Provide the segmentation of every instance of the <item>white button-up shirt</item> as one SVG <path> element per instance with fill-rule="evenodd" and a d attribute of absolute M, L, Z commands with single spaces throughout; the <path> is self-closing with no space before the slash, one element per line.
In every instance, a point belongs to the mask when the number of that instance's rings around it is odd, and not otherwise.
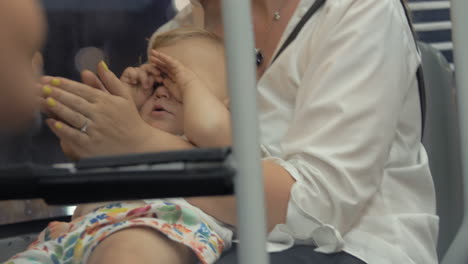
<path fill-rule="evenodd" d="M 437 263 L 436 244 L 438 233 L 438 218 L 435 214 L 435 192 L 425 150 L 421 143 L 421 116 L 416 72 L 421 60 L 411 34 L 400 0 L 329 0 L 307 23 L 298 37 L 268 69 L 258 82 L 259 117 L 264 158 L 276 162 L 286 169 L 296 181 L 291 192 L 286 223 L 278 226 L 269 234 L 270 250 L 286 249 L 294 244 L 308 244 L 316 246 L 315 251 L 330 253 L 343 250 L 371 264 Z M 280 44 L 286 39 L 314 0 L 302 0 L 290 21 Z M 163 31 L 194 22 L 190 6 L 159 31 Z"/>

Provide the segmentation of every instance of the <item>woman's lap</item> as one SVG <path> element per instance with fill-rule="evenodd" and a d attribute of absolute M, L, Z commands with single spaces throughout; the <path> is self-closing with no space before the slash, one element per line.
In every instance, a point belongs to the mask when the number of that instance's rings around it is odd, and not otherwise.
<path fill-rule="evenodd" d="M 282 264 L 286 263 L 291 264 L 364 264 L 366 263 L 344 252 L 332 254 L 325 254 L 314 251 L 312 247 L 308 246 L 296 246 L 296 247 L 280 252 L 270 254 L 270 264 Z M 237 264 L 237 248 L 234 244 L 231 249 L 224 253 L 220 260 L 216 264 Z"/>
<path fill-rule="evenodd" d="M 225 244 L 220 237 L 194 213 L 177 205 L 161 201 L 144 206 L 131 206 L 131 204 L 117 203 L 100 208 L 88 215 L 71 223 L 51 223 L 47 229 L 42 233 L 38 242 L 32 245 L 29 250 L 12 259 L 8 264 L 37 263 L 68 263 L 68 261 L 80 259 L 81 261 L 72 263 L 85 263 L 96 252 L 102 256 L 113 250 L 121 248 L 121 254 L 132 247 L 127 246 L 121 247 L 120 241 L 139 238 L 152 240 L 153 242 L 163 236 L 168 238 L 168 243 L 163 246 L 177 248 L 180 243 L 191 249 L 203 263 L 213 263 L 219 258 Z M 358 259 L 346 253 L 326 254 L 316 252 L 309 246 L 298 246 L 282 252 L 270 254 L 272 264 L 366 264 Z M 234 244 L 232 249 L 225 253 L 217 263 L 222 264 L 237 264 L 236 247 Z M 141 234 L 141 229 L 146 229 L 147 234 Z M 136 235 L 132 234 L 135 230 L 140 233 Z M 159 233 L 151 232 L 151 228 Z"/>
<path fill-rule="evenodd" d="M 91 254 L 101 243 L 117 233 L 127 229 L 144 228 L 156 230 L 170 239 L 185 245 L 193 251 L 203 263 L 213 263 L 218 259 L 224 249 L 224 243 L 221 239 L 197 214 L 186 208 L 160 200 L 144 206 L 132 206 L 131 204 L 117 203 L 102 207 L 91 213 L 71 223 L 51 223 L 41 234 L 37 242 L 33 243 L 28 250 L 12 258 L 8 264 L 33 263 L 67 263 L 71 261 L 75 263 L 86 263 Z"/>

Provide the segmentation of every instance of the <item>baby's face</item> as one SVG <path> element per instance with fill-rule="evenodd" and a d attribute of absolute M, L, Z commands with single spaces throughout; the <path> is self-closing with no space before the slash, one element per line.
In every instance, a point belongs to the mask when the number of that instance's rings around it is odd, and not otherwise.
<path fill-rule="evenodd" d="M 184 135 L 183 114 L 183 110 L 182 103 L 174 99 L 166 87 L 160 86 L 155 89 L 152 95 L 145 101 L 140 110 L 140 114 L 144 121 L 154 127 L 176 135 Z"/>
<path fill-rule="evenodd" d="M 174 58 L 196 73 L 212 92 L 218 98 L 223 102 L 227 101 L 227 91 L 225 81 L 225 73 L 224 54 L 223 49 L 208 41 L 204 40 L 192 39 L 194 40 L 183 40 L 174 45 L 166 47 L 158 48 L 157 50 Z M 140 110 L 140 114 L 147 123 L 154 127 L 176 135 L 184 135 L 184 127 L 183 123 L 184 119 L 182 103 L 176 100 L 164 86 L 158 86 L 155 90 L 152 96 L 147 99 Z"/>

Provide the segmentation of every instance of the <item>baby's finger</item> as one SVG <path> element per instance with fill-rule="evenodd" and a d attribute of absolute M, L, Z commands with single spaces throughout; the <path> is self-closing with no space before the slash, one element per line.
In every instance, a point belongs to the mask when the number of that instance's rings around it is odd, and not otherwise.
<path fill-rule="evenodd" d="M 184 68 L 184 66 L 176 60 L 172 58 L 161 53 L 154 53 L 157 54 L 153 60 L 154 60 L 158 68 L 159 68 L 167 74 L 171 79 L 176 80 L 181 74 Z"/>
<path fill-rule="evenodd" d="M 164 63 L 168 69 L 169 70 L 174 73 L 176 73 L 181 69 L 184 67 L 180 62 L 172 58 L 172 57 L 160 52 L 153 50 L 152 55 L 153 55 L 158 59 Z"/>
<path fill-rule="evenodd" d="M 150 59 L 155 68 L 157 69 L 161 67 L 164 67 L 165 66 L 163 61 L 159 59 L 159 58 L 155 56 L 151 56 Z"/>
<path fill-rule="evenodd" d="M 145 64 L 144 66 L 143 64 L 145 70 L 147 70 L 149 77 L 151 77 L 153 78 L 153 82 L 150 86 L 154 85 L 154 82 L 158 82 L 161 83 L 163 79 L 162 74 L 163 74 L 161 70 L 157 68 L 155 64 Z"/>
<path fill-rule="evenodd" d="M 169 68 L 163 61 L 159 60 L 159 58 L 154 57 L 154 62 L 156 67 L 161 73 L 161 77 L 164 78 L 164 74 L 168 76 L 169 78 L 173 78 L 174 80 L 174 75 L 170 70 Z"/>
<path fill-rule="evenodd" d="M 148 89 L 151 87 L 148 87 L 148 75 L 146 71 L 140 68 L 137 68 L 137 73 L 139 82 L 143 87 L 144 89 Z"/>
<path fill-rule="evenodd" d="M 125 69 L 120 79 L 121 81 L 126 83 L 129 84 L 136 85 L 138 81 L 138 75 L 136 69 L 133 67 L 129 67 Z"/>
<path fill-rule="evenodd" d="M 146 71 L 149 75 L 159 75 L 160 73 L 160 71 L 156 68 L 154 64 L 148 63 L 146 63 L 139 67 Z"/>
<path fill-rule="evenodd" d="M 156 78 L 155 76 L 155 81 L 158 83 L 162 83 L 164 79 L 162 76 L 157 76 Z"/>
<path fill-rule="evenodd" d="M 166 87 L 169 91 L 170 93 L 174 98 L 175 99 L 180 102 L 182 101 L 182 97 L 180 91 L 177 87 L 175 83 L 171 80 L 166 78 L 167 79 L 164 79 L 162 83 L 163 83 L 164 87 Z"/>
<path fill-rule="evenodd" d="M 153 55 L 151 55 L 149 59 L 150 63 L 155 64 L 156 64 L 157 57 Z"/>
<path fill-rule="evenodd" d="M 147 83 L 148 81 L 147 86 L 151 88 L 153 87 L 155 82 L 156 82 L 155 80 L 155 76 L 151 75 L 149 75 L 148 78 Z"/>

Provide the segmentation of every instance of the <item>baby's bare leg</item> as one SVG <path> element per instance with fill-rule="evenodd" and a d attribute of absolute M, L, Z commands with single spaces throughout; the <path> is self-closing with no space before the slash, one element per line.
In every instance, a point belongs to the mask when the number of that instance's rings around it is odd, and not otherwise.
<path fill-rule="evenodd" d="M 191 249 L 179 243 L 173 241 L 167 238 L 158 232 L 148 228 L 140 227 L 126 229 L 117 232 L 106 239 L 98 245 L 88 260 L 87 264 L 125 264 L 129 263 L 148 264 L 193 264 L 198 261 Z"/>

